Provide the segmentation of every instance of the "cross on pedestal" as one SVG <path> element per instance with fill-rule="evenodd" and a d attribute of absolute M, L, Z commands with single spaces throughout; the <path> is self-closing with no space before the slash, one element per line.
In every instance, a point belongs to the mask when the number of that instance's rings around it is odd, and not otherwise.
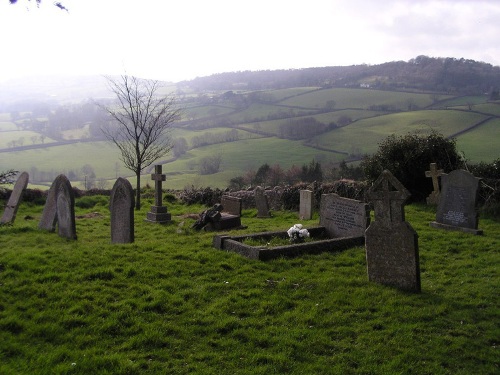
<path fill-rule="evenodd" d="M 433 186 L 433 190 L 426 200 L 427 200 L 427 204 L 437 204 L 439 201 L 439 197 L 440 193 L 438 177 L 445 175 L 444 171 L 442 169 L 438 170 L 437 168 L 437 164 L 435 163 L 430 163 L 430 170 L 425 172 L 426 177 L 431 177 L 432 179 Z"/>
<path fill-rule="evenodd" d="M 438 170 L 437 168 L 437 164 L 435 163 L 430 163 L 430 170 L 425 172 L 426 177 L 431 177 L 432 179 L 433 187 L 433 191 L 439 193 L 439 188 L 438 177 L 442 176 L 444 173 L 443 169 Z"/>
<path fill-rule="evenodd" d="M 166 181 L 166 175 L 162 173 L 162 165 L 155 165 L 155 173 L 151 175 L 151 179 L 155 181 L 155 205 L 158 207 L 162 206 L 162 181 Z"/>
<path fill-rule="evenodd" d="M 162 206 L 162 182 L 166 180 L 166 176 L 162 172 L 162 165 L 155 165 L 155 173 L 151 175 L 151 179 L 155 181 L 155 205 L 151 207 L 151 211 L 147 213 L 146 221 L 150 222 L 159 223 L 168 223 L 171 219 L 171 214 L 167 212 L 167 207 Z"/>

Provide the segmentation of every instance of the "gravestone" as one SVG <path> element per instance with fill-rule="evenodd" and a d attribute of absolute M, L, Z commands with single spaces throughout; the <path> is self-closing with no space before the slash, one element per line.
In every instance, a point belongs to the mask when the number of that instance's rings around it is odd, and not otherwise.
<path fill-rule="evenodd" d="M 457 230 L 478 235 L 484 232 L 478 229 L 478 211 L 476 210 L 477 198 L 477 194 L 480 180 L 467 171 L 463 170 L 455 170 L 446 175 L 442 176 L 442 186 L 441 197 L 437 208 L 436 221 L 430 223 L 431 227 L 442 229 Z"/>
<path fill-rule="evenodd" d="M 155 173 L 151 175 L 151 179 L 155 181 L 155 205 L 151 206 L 151 211 L 147 213 L 145 221 L 162 224 L 170 222 L 171 218 L 171 214 L 168 211 L 167 207 L 162 205 L 162 181 L 166 181 L 166 176 L 162 172 L 162 165 L 155 165 Z"/>
<path fill-rule="evenodd" d="M 314 200 L 313 199 L 313 192 L 309 190 L 300 190 L 300 195 L 299 214 L 299 218 L 302 220 L 311 220 L 312 218 Z"/>
<path fill-rule="evenodd" d="M 321 196 L 320 209 L 320 225 L 325 227 L 326 231 L 331 238 L 344 237 L 364 236 L 367 227 L 370 221 L 369 208 L 368 204 L 357 200 L 340 197 L 339 195 L 333 193 L 331 194 L 324 194 Z"/>
<path fill-rule="evenodd" d="M 421 292 L 418 242 L 418 236 L 409 223 L 405 221 L 404 209 L 403 205 L 410 195 L 408 191 L 389 171 L 384 170 L 367 193 L 368 200 L 373 204 L 375 220 L 371 222 L 365 233 L 365 242 L 368 278 L 371 281 L 409 291 L 416 292 Z"/>
<path fill-rule="evenodd" d="M 265 191 L 262 187 L 258 186 L 257 186 L 254 191 L 255 198 L 257 210 L 257 217 L 260 218 L 267 218 L 271 217 L 267 196 L 265 195 Z"/>
<path fill-rule="evenodd" d="M 29 177 L 28 172 L 22 172 L 18 178 L 15 184 L 4 211 L 2 216 L 0 220 L 0 224 L 11 224 L 14 222 L 22 197 L 23 193 L 28 185 Z"/>
<path fill-rule="evenodd" d="M 134 207 L 135 203 L 134 192 L 131 183 L 126 179 L 120 177 L 116 181 L 112 189 L 110 199 L 111 231 L 111 243 L 130 243 L 134 242 Z"/>
<path fill-rule="evenodd" d="M 440 193 L 438 177 L 445 175 L 444 171 L 442 169 L 438 170 L 437 168 L 437 164 L 435 163 L 431 163 L 430 166 L 430 170 L 425 172 L 426 177 L 431 177 L 432 179 L 433 186 L 433 190 L 430 194 L 426 199 L 427 204 L 430 205 L 437 205 L 439 202 Z"/>
<path fill-rule="evenodd" d="M 70 183 L 66 176 L 61 174 L 54 180 L 49 190 L 43 212 L 38 227 L 43 230 L 54 232 L 57 226 L 59 236 L 70 239 L 77 239 L 74 205 L 74 193 Z"/>

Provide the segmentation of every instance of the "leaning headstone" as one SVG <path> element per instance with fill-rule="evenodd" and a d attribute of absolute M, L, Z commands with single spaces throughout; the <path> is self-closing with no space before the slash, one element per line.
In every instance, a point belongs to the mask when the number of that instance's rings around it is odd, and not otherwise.
<path fill-rule="evenodd" d="M 135 203 L 134 192 L 131 183 L 126 179 L 120 177 L 116 181 L 112 189 L 110 197 L 111 232 L 111 243 L 130 243 L 134 242 L 134 207 Z"/>
<path fill-rule="evenodd" d="M 375 220 L 371 222 L 365 233 L 365 242 L 368 278 L 371 281 L 409 291 L 416 292 L 421 292 L 418 241 L 418 236 L 409 223 L 405 221 L 404 209 L 403 205 L 410 195 L 408 191 L 389 171 L 384 170 L 367 193 L 368 200 L 373 203 Z"/>
<path fill-rule="evenodd" d="M 76 230 L 75 213 L 74 206 L 75 202 L 73 189 L 68 179 L 63 175 L 61 175 L 56 178 L 61 180 L 57 185 L 58 189 L 56 193 L 56 203 L 58 235 L 65 238 L 72 239 L 77 239 Z"/>
<path fill-rule="evenodd" d="M 40 221 L 38 227 L 40 229 L 49 231 L 54 232 L 56 228 L 57 220 L 57 209 L 56 202 L 57 204 L 56 196 L 58 189 L 59 191 L 58 184 L 60 184 L 61 180 L 60 178 L 56 178 L 53 182 L 47 194 L 46 202 L 44 207 Z"/>
<path fill-rule="evenodd" d="M 147 213 L 145 221 L 162 224 L 167 223 L 171 220 L 171 215 L 168 211 L 167 207 L 162 205 L 162 181 L 166 181 L 166 176 L 162 172 L 162 165 L 155 165 L 155 173 L 151 175 L 151 179 L 155 181 L 155 205 L 151 206 L 151 211 Z"/>
<path fill-rule="evenodd" d="M 77 239 L 74 205 L 74 193 L 70 183 L 66 176 L 61 174 L 54 180 L 49 190 L 43 212 L 38 227 L 43 230 L 54 232 L 57 225 L 58 233 L 61 237 L 71 239 Z"/>
<path fill-rule="evenodd" d="M 265 192 L 264 188 L 257 186 L 254 191 L 255 198 L 257 210 L 257 217 L 260 218 L 267 218 L 271 217 L 268 201 Z"/>
<path fill-rule="evenodd" d="M 333 193 L 331 194 L 324 194 L 321 196 L 320 209 L 320 225 L 324 226 L 330 238 L 345 237 L 364 236 L 367 227 L 370 221 L 369 208 L 368 204 L 357 200 L 340 197 L 339 195 Z"/>
<path fill-rule="evenodd" d="M 299 218 L 302 220 L 310 220 L 312 219 L 313 207 L 313 192 L 309 190 L 300 190 L 300 195 L 299 214 Z"/>
<path fill-rule="evenodd" d="M 437 168 L 437 164 L 435 163 L 431 163 L 430 166 L 430 170 L 425 172 L 426 177 L 431 177 L 432 179 L 433 186 L 433 190 L 430 194 L 426 199 L 427 204 L 430 205 L 437 205 L 439 202 L 440 193 L 439 184 L 438 178 L 444 175 L 444 171 L 442 169 L 438 170 Z"/>
<path fill-rule="evenodd" d="M 446 175 L 442 176 L 442 188 L 441 197 L 437 208 L 436 221 L 429 223 L 433 228 L 456 230 L 479 235 L 484 232 L 478 229 L 478 212 L 476 208 L 477 202 L 477 194 L 480 180 L 467 171 L 463 170 L 455 170 Z"/>
<path fill-rule="evenodd" d="M 15 184 L 6 206 L 3 214 L 0 220 L 0 224 L 11 224 L 14 222 L 21 200 L 23 193 L 28 185 L 29 177 L 28 172 L 23 172 L 18 178 Z"/>

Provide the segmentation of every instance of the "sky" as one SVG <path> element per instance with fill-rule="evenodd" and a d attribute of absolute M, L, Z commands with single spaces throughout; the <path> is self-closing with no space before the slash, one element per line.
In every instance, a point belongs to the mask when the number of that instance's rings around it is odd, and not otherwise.
<path fill-rule="evenodd" d="M 35 1 L 19 0 L 15 6 L 7 0 L 0 0 L 0 82 L 19 77 L 38 75 L 102 75 L 125 74 L 146 78 L 177 82 L 223 72 L 253 70 L 294 69 L 313 67 L 384 63 L 390 61 L 407 61 L 418 56 L 466 58 L 500 66 L 500 0 L 189 0 L 59 0 L 69 11 L 57 8 L 52 0 L 43 0 L 38 7 Z"/>

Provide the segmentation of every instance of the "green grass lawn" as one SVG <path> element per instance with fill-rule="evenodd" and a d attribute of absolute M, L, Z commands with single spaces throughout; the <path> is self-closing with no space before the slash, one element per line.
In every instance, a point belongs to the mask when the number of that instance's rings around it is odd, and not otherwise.
<path fill-rule="evenodd" d="M 21 205 L 15 225 L 0 228 L 0 374 L 468 374 L 493 374 L 499 371 L 500 306 L 498 301 L 500 224 L 481 217 L 479 224 L 485 235 L 478 236 L 429 228 L 429 224 L 435 217 L 434 209 L 418 205 L 407 206 L 406 217 L 419 235 L 422 293 L 414 294 L 368 282 L 364 248 L 358 247 L 341 252 L 262 262 L 214 249 L 211 244 L 213 233 L 195 232 L 189 227 L 194 221 L 184 214 L 201 212 L 204 207 L 167 203 L 173 221 L 164 227 L 143 221 L 151 201 L 144 200 L 143 209 L 136 214 L 135 244 L 111 245 L 107 198 L 98 197 L 96 206 L 86 209 L 77 208 L 78 241 L 69 241 L 36 229 L 43 206 Z M 257 219 L 255 210 L 244 210 L 242 221 L 249 228 L 236 234 L 287 229 L 297 221 L 297 212 L 274 212 L 271 219 Z M 318 224 L 317 213 L 315 219 L 303 222 L 306 227 Z"/>

